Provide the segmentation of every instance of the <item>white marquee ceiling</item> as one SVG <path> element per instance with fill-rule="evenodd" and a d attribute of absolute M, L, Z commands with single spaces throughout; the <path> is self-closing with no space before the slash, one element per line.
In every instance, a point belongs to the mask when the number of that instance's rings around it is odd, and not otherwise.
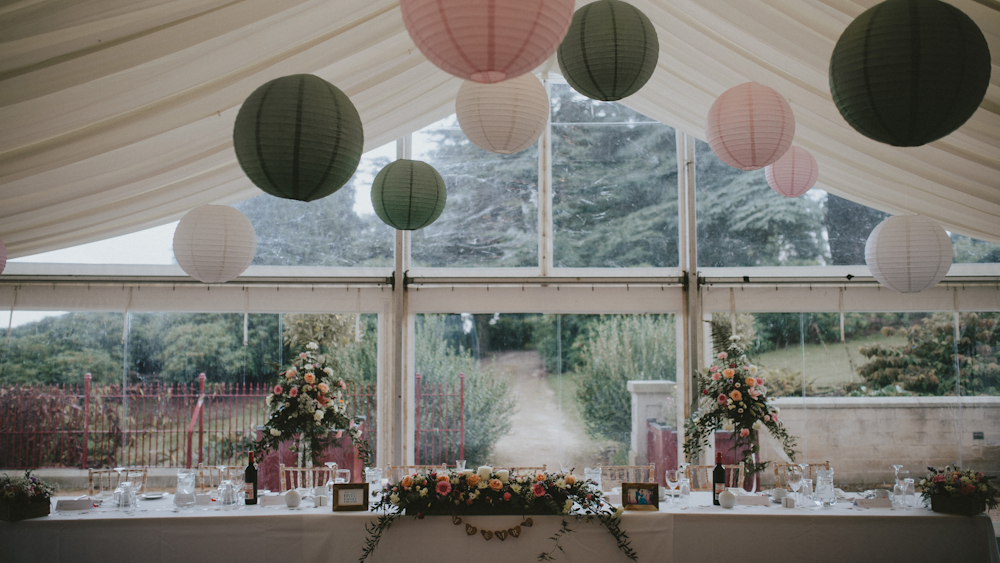
<path fill-rule="evenodd" d="M 397 1 L 365 0 L 25 0 L 0 5 L 0 235 L 12 258 L 93 241 L 173 221 L 195 206 L 208 203 L 230 203 L 262 193 L 242 174 L 231 147 L 232 122 L 243 99 L 264 81 L 288 74 L 313 73 L 337 85 L 352 98 L 364 122 L 367 151 L 452 113 L 460 80 L 435 68 L 418 52 L 403 26 Z M 810 150 L 821 164 L 820 186 L 828 191 L 892 213 L 917 212 L 938 220 L 950 231 L 1000 243 L 1000 3 L 994 0 L 952 0 L 982 28 L 992 51 L 993 71 L 988 94 L 973 118 L 958 131 L 928 146 L 904 149 L 885 146 L 859 135 L 844 122 L 830 98 L 827 71 L 830 53 L 843 28 L 876 0 L 632 0 L 656 25 L 661 50 L 657 70 L 646 87 L 623 103 L 643 113 L 703 139 L 706 114 L 714 98 L 730 87 L 751 80 L 775 88 L 790 100 L 797 122 L 795 143 Z"/>

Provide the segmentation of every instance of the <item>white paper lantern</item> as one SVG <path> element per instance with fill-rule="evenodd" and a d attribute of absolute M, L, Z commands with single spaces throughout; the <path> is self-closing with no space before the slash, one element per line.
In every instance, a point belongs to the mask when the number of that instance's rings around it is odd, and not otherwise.
<path fill-rule="evenodd" d="M 889 217 L 879 224 L 871 233 L 867 241 L 865 251 L 866 262 L 872 274 L 882 284 L 901 293 L 915 293 L 934 286 L 947 274 L 952 263 L 953 250 L 950 238 L 942 227 L 927 217 L 916 215 Z"/>
<path fill-rule="evenodd" d="M 775 192 L 787 197 L 798 197 L 806 192 L 814 186 L 818 178 L 818 165 L 815 159 L 807 150 L 800 147 L 792 147 L 775 163 L 765 167 L 765 177 L 768 184 Z"/>
<path fill-rule="evenodd" d="M 525 149 L 534 144 L 542 133 L 548 120 L 549 100 L 543 84 L 531 73 L 496 84 L 485 84 L 467 81 L 460 87 L 456 100 L 456 113 L 461 129 L 474 144 L 488 151 L 501 154 L 512 154 Z"/>
<path fill-rule="evenodd" d="M 720 160 L 733 167 L 745 171 L 756 170 L 776 162 L 790 148 L 795 132 L 794 116 L 788 103 L 779 93 L 769 87 L 754 83 L 745 83 L 729 89 L 717 98 L 710 108 L 706 128 L 706 138 L 713 152 Z"/>
<path fill-rule="evenodd" d="M 4 271 L 7 260 L 7 251 L 5 246 L 2 240 L 0 240 L 0 275 Z"/>
<path fill-rule="evenodd" d="M 177 225 L 173 241 L 174 254 L 181 268 L 192 277 L 205 283 L 223 283 L 235 278 L 247 269 L 255 256 L 257 244 L 256 234 L 250 221 L 239 211 L 229 206 L 217 205 L 203 205 L 188 212 Z"/>

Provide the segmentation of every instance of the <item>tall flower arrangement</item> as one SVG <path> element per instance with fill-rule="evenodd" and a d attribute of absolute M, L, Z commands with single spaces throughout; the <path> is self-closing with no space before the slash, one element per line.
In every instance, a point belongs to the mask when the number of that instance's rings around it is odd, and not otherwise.
<path fill-rule="evenodd" d="M 267 405 L 269 417 L 264 426 L 264 436 L 258 444 L 258 451 L 275 451 L 281 443 L 298 435 L 304 453 L 308 453 L 313 464 L 318 465 L 324 449 L 334 438 L 344 431 L 348 432 L 363 464 L 369 465 L 372 453 L 361 432 L 362 419 L 348 417 L 344 394 L 348 385 L 337 375 L 325 356 L 318 354 L 319 346 L 314 342 L 309 342 L 306 347 L 293 361 L 291 367 L 280 373 L 265 401 Z"/>
<path fill-rule="evenodd" d="M 739 344 L 740 336 L 732 336 L 727 350 L 719 352 L 709 369 L 700 371 L 696 376 L 701 393 L 698 410 L 685 422 L 685 433 L 684 452 L 690 457 L 696 456 L 708 443 L 708 438 L 712 432 L 719 430 L 736 433 L 736 451 L 742 451 L 743 455 L 739 462 L 744 465 L 748 479 L 765 469 L 768 462 L 757 463 L 753 456 L 759 452 L 758 434 L 765 429 L 775 438 L 781 442 L 784 452 L 794 461 L 795 440 L 780 421 L 778 409 L 768 404 L 767 391 L 764 379 L 755 365 L 751 364 Z"/>

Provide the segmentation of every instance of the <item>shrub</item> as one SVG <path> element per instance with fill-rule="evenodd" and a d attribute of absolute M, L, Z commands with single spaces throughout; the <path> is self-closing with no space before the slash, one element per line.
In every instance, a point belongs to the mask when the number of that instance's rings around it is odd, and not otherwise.
<path fill-rule="evenodd" d="M 578 370 L 578 400 L 588 433 L 628 444 L 631 431 L 631 398 L 626 386 L 628 380 L 675 380 L 676 373 L 674 324 L 672 315 L 607 315 L 600 318 L 590 326 L 581 352 L 582 364 Z"/>

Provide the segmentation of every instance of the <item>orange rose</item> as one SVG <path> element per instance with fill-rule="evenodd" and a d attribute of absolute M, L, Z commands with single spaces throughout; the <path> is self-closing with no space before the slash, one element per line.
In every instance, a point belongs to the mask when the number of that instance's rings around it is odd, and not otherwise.
<path fill-rule="evenodd" d="M 438 482 L 443 481 L 448 481 L 450 477 L 446 474 L 439 474 L 436 479 Z"/>
<path fill-rule="evenodd" d="M 730 378 L 734 377 L 735 374 L 735 370 L 731 368 L 727 368 L 723 370 L 723 374 L 726 378 Z"/>
<path fill-rule="evenodd" d="M 488 484 L 491 489 L 495 491 L 500 491 L 503 486 L 502 482 L 498 479 L 491 479 Z"/>
<path fill-rule="evenodd" d="M 575 484 L 576 480 L 574 476 L 573 475 L 569 475 L 565 477 L 565 481 L 567 485 L 571 485 Z"/>
<path fill-rule="evenodd" d="M 743 397 L 742 396 L 741 392 L 739 390 L 735 390 L 730 393 L 730 398 L 734 401 L 741 401 Z"/>
<path fill-rule="evenodd" d="M 545 479 L 545 474 L 543 473 L 538 473 L 536 476 L 536 481 L 544 481 Z"/>
<path fill-rule="evenodd" d="M 305 381 L 309 384 L 313 384 L 315 381 L 315 375 L 312 373 L 306 373 L 304 377 Z"/>
<path fill-rule="evenodd" d="M 475 486 L 479 484 L 480 480 L 479 476 L 474 473 L 468 476 L 467 477 L 467 482 L 469 486 Z"/>
<path fill-rule="evenodd" d="M 413 480 L 411 476 L 407 476 L 402 479 L 401 484 L 402 488 L 408 488 L 412 486 L 413 484 Z"/>

